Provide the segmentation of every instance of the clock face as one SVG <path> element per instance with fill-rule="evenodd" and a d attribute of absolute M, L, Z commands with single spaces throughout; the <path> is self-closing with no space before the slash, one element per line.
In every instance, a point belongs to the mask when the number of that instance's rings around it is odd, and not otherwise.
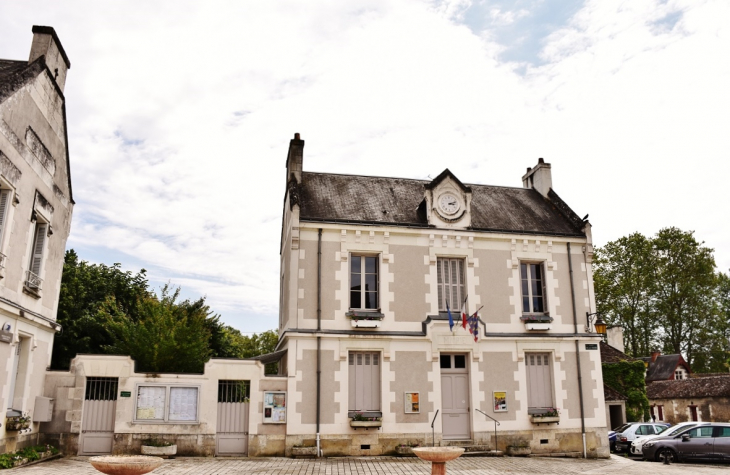
<path fill-rule="evenodd" d="M 444 213 L 449 214 L 455 214 L 460 208 L 460 203 L 457 197 L 450 193 L 445 193 L 439 197 L 438 202 L 439 207 Z"/>

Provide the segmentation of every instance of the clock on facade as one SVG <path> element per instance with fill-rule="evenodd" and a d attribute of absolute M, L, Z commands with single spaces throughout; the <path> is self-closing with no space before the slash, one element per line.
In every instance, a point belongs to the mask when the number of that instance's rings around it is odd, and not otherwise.
<path fill-rule="evenodd" d="M 441 211 L 447 214 L 452 215 L 456 213 L 460 208 L 460 202 L 458 198 L 453 194 L 449 193 L 444 193 L 439 197 L 438 201 L 438 205 Z"/>

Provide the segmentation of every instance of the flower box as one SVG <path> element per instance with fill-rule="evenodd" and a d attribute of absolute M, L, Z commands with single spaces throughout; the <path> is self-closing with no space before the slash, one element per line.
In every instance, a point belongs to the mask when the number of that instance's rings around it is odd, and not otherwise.
<path fill-rule="evenodd" d="M 359 428 L 364 428 L 368 429 L 372 427 L 379 428 L 382 426 L 382 421 L 368 421 L 354 420 L 350 420 L 350 426 L 356 429 Z"/>
<path fill-rule="evenodd" d="M 172 456 L 176 455 L 177 448 L 176 444 L 167 446 L 163 446 L 141 445 L 141 451 L 142 455 L 161 456 Z"/>
<path fill-rule="evenodd" d="M 9 431 L 17 431 L 29 429 L 31 426 L 32 422 L 29 417 L 25 416 L 15 416 L 13 417 L 8 417 L 6 420 L 5 429 Z"/>
<path fill-rule="evenodd" d="M 531 420 L 533 424 L 550 423 L 558 423 L 559 425 L 560 417 L 558 416 L 547 416 L 531 415 Z"/>

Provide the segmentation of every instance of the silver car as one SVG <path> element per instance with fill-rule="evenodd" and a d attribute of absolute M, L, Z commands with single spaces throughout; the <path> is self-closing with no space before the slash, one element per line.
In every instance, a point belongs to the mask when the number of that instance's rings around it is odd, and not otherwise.
<path fill-rule="evenodd" d="M 730 423 L 708 423 L 688 429 L 677 435 L 662 437 L 647 441 L 643 446 L 643 454 L 645 459 L 649 460 L 674 462 L 679 461 L 704 460 L 721 461 L 730 461 Z"/>

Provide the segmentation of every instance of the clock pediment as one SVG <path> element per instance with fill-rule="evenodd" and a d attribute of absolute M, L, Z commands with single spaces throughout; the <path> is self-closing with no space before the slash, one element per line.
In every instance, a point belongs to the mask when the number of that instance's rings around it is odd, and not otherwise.
<path fill-rule="evenodd" d="M 447 169 L 425 186 L 425 200 L 427 204 L 427 215 L 429 224 L 439 228 L 466 229 L 471 225 L 471 188 L 463 184 L 451 171 Z"/>

